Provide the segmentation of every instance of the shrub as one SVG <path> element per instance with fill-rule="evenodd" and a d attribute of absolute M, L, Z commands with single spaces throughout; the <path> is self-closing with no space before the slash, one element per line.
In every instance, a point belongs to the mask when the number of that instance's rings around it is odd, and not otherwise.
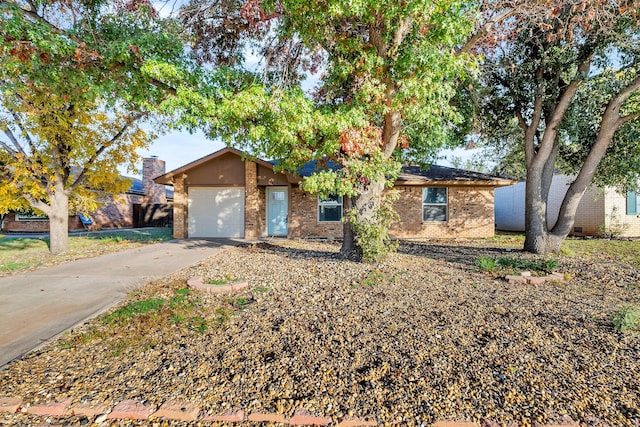
<path fill-rule="evenodd" d="M 626 306 L 619 307 L 614 313 L 612 321 L 614 326 L 616 330 L 623 333 L 636 329 L 640 326 L 640 308 L 636 306 L 632 305 L 624 305 Z"/>
<path fill-rule="evenodd" d="M 496 269 L 497 265 L 496 261 L 494 258 L 487 256 L 483 256 L 478 258 L 475 260 L 475 265 L 483 271 L 493 271 Z"/>
<path fill-rule="evenodd" d="M 501 267 L 507 268 L 511 268 L 523 270 L 527 270 L 549 272 L 553 271 L 557 266 L 559 262 L 555 259 L 525 260 L 513 258 L 500 257 L 497 262 Z"/>

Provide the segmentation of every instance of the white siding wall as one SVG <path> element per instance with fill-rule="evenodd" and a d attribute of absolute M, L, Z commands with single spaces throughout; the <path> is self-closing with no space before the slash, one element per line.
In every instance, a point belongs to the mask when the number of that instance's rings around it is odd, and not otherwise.
<path fill-rule="evenodd" d="M 495 189 L 495 217 L 497 229 L 507 231 L 524 231 L 525 225 L 525 182 L 520 182 L 512 186 Z M 604 223 L 604 196 L 596 189 L 589 189 L 585 194 L 578 208 L 574 228 L 582 229 L 582 231 L 576 230 L 575 234 L 597 235 L 600 225 Z M 559 175 L 555 175 L 552 181 L 548 205 L 548 224 L 550 228 L 555 224 L 563 198 L 571 181 L 570 177 Z"/>

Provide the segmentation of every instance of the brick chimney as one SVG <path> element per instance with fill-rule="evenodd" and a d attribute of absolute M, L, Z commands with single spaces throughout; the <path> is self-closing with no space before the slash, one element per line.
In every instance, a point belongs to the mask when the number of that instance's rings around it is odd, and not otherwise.
<path fill-rule="evenodd" d="M 142 184 L 142 188 L 145 195 L 145 202 L 155 204 L 165 204 L 167 203 L 165 186 L 161 184 L 156 184 L 153 179 L 165 173 L 165 161 L 159 159 L 155 156 L 143 159 Z"/>

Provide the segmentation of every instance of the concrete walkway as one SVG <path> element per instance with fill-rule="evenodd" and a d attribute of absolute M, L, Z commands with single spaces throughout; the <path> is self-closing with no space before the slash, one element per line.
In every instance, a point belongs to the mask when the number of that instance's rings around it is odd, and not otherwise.
<path fill-rule="evenodd" d="M 230 240 L 174 240 L 92 258 L 88 258 L 13 276 L 0 278 L 0 369 L 4 368 L 6 364 L 21 357 L 28 352 L 51 340 L 63 332 L 101 313 L 123 299 L 130 292 L 140 286 L 191 265 L 215 254 L 223 248 L 238 243 Z"/>

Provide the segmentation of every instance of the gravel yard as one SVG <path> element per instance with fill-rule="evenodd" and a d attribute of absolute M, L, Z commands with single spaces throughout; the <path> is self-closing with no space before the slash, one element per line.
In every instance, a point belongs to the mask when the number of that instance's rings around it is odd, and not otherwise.
<path fill-rule="evenodd" d="M 381 425 L 428 425 L 437 420 L 464 420 L 499 424 L 534 425 L 572 419 L 584 425 L 640 426 L 640 333 L 617 333 L 611 321 L 613 311 L 624 304 L 640 304 L 640 273 L 637 266 L 610 258 L 562 256 L 557 269 L 571 277 L 568 282 L 539 285 L 509 284 L 496 273 L 481 272 L 474 262 L 480 256 L 532 257 L 519 251 L 475 246 L 474 241 L 406 243 L 382 264 L 358 264 L 337 259 L 338 244 L 278 240 L 230 249 L 213 258 L 143 288 L 118 310 L 85 324 L 0 373 L 0 395 L 20 397 L 32 405 L 67 398 L 112 406 L 127 398 L 158 405 L 176 397 L 199 405 L 205 413 L 218 414 L 233 408 L 290 415 L 299 408 L 339 421 L 348 415 L 376 421 Z M 250 288 L 231 295 L 216 295 L 184 290 L 187 278 L 196 276 L 209 280 L 249 280 Z M 37 425 L 37 416 L 0 414 L 0 424 Z M 57 422 L 72 425 L 87 421 L 77 417 Z M 149 309 L 134 305 L 135 301 L 148 302 Z"/>

